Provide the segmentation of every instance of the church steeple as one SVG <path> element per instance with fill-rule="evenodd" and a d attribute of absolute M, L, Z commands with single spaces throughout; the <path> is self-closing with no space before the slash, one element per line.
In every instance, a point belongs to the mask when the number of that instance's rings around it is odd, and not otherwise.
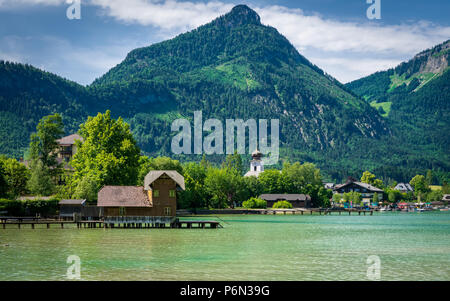
<path fill-rule="evenodd" d="M 263 155 L 257 148 L 252 154 L 252 160 L 250 163 L 250 171 L 246 173 L 246 177 L 250 176 L 254 176 L 258 177 L 260 173 L 262 173 L 264 170 L 264 165 L 262 159 Z"/>

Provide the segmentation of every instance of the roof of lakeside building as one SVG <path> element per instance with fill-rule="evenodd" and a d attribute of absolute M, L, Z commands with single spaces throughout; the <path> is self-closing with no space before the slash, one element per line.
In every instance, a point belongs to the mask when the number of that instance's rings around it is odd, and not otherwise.
<path fill-rule="evenodd" d="M 184 177 L 176 171 L 172 170 L 163 170 L 155 171 L 157 170 L 153 171 L 150 171 L 146 176 L 144 180 L 144 189 L 147 190 L 151 190 L 151 189 L 150 185 L 164 174 L 171 178 L 171 179 L 177 183 L 179 187 L 185 190 L 185 184 Z"/>
<path fill-rule="evenodd" d="M 60 145 L 74 145 L 76 140 L 83 141 L 83 139 L 80 135 L 76 134 L 74 134 L 64 137 L 61 138 L 57 140 L 57 143 Z"/>
<path fill-rule="evenodd" d="M 150 202 L 147 195 L 142 186 L 105 186 L 98 192 L 98 199 L 97 206 L 100 207 L 150 207 L 154 206 Z"/>

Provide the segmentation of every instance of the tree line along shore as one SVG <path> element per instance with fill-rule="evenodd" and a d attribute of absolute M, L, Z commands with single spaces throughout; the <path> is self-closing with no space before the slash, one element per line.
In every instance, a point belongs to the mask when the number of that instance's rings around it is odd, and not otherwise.
<path fill-rule="evenodd" d="M 243 164 L 243 157 L 237 153 L 227 156 L 221 164 L 209 162 L 204 155 L 200 161 L 183 163 L 168 157 L 150 157 L 143 155 L 130 130 L 130 126 L 121 118 L 113 119 L 109 111 L 87 119 L 80 127 L 74 145 L 75 151 L 66 154 L 60 143 L 64 133 L 64 126 L 62 116 L 58 114 L 46 116 L 41 119 L 30 139 L 29 148 L 22 161 L 0 154 L 0 213 L 18 216 L 41 214 L 46 215 L 55 215 L 58 209 L 58 201 L 62 199 L 85 199 L 89 204 L 96 205 L 98 192 L 103 186 L 130 186 L 139 185 L 150 170 L 175 170 L 185 177 L 186 191 L 179 191 L 177 208 L 185 209 L 266 208 L 268 203 L 258 197 L 262 194 L 305 194 L 311 198 L 311 206 L 315 208 L 327 208 L 350 203 L 354 206 L 362 205 L 361 193 L 354 191 L 340 194 L 326 188 L 320 171 L 313 163 L 285 162 L 281 169 L 267 169 L 257 176 L 244 176 L 246 169 Z M 430 202 L 441 201 L 444 194 L 449 194 L 450 186 L 446 183 L 434 190 L 429 187 L 433 184 L 433 176 L 431 170 L 425 175 L 417 175 L 409 181 L 414 191 L 403 193 L 394 189 L 396 182 L 385 183 L 367 170 L 361 177 L 360 182 L 369 184 L 382 190 L 381 194 L 374 195 L 372 203 L 392 204 L 413 201 Z M 293 206 L 286 201 L 274 203 L 273 208 L 289 208 Z"/>

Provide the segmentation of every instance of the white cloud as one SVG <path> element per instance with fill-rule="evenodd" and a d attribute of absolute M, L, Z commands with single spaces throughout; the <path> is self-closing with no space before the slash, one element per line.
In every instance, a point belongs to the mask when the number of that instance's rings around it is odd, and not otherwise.
<path fill-rule="evenodd" d="M 346 83 L 372 74 L 377 70 L 386 70 L 394 67 L 400 64 L 403 60 L 398 59 L 370 58 L 365 59 L 365 58 L 354 59 L 350 58 L 322 57 L 309 57 L 310 61 L 320 67 L 327 66 L 323 69 L 328 73 L 339 79 L 341 82 Z"/>
<path fill-rule="evenodd" d="M 130 0 L 126 1 L 116 0 L 91 0 L 92 4 L 102 7 L 108 15 L 122 21 L 129 22 L 138 23 L 142 25 L 149 25 L 158 27 L 165 30 L 172 30 L 183 31 L 195 28 L 199 26 L 207 23 L 218 16 L 231 10 L 234 5 L 213 1 L 204 3 L 202 2 L 176 1 L 172 0 L 164 1 Z"/>
<path fill-rule="evenodd" d="M 66 2 L 66 0 L 0 0 L 0 8 L 14 8 L 23 6 L 40 5 L 44 5 L 53 6 L 62 4 Z"/>
<path fill-rule="evenodd" d="M 428 22 L 421 22 L 414 24 L 388 25 L 387 26 L 375 25 L 371 22 L 364 23 L 346 22 L 325 19 L 319 16 L 309 16 L 304 14 L 301 10 L 295 9 L 290 9 L 278 6 L 272 6 L 258 9 L 263 22 L 275 27 L 289 39 L 294 45 L 300 49 L 310 47 L 319 49 L 323 51 L 331 51 L 335 52 L 348 51 L 384 54 L 391 52 L 398 54 L 410 54 L 418 52 L 428 47 L 442 42 L 450 37 L 450 27 L 441 27 Z"/>

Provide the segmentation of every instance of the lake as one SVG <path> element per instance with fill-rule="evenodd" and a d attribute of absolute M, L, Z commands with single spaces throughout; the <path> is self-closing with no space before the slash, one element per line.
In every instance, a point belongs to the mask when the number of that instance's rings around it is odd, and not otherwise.
<path fill-rule="evenodd" d="M 78 229 L 74 226 L 63 229 L 56 226 L 49 230 L 42 225 L 33 230 L 26 226 L 19 230 L 10 225 L 6 230 L 0 229 L 0 280 L 66 280 L 66 271 L 70 264 L 66 263 L 68 255 L 77 255 L 81 260 L 81 280 L 88 280 L 367 280 L 367 258 L 371 255 L 379 256 L 381 263 L 381 280 L 450 280 L 450 212 L 403 213 L 399 212 L 376 213 L 372 216 L 338 215 L 325 216 L 313 215 L 230 215 L 206 218 L 221 221 L 224 229 Z"/>

